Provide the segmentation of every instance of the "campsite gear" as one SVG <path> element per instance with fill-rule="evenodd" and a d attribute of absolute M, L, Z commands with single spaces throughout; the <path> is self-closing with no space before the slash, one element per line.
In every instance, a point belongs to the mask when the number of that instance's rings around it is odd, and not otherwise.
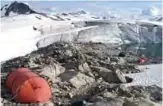
<path fill-rule="evenodd" d="M 139 64 L 142 64 L 146 62 L 146 59 L 144 58 L 140 58 L 138 61 Z"/>
<path fill-rule="evenodd" d="M 51 97 L 51 91 L 49 86 L 47 82 L 42 78 L 34 73 L 30 70 L 26 68 L 18 68 L 8 74 L 6 82 L 6 87 L 9 88 L 14 96 L 15 100 L 22 103 L 29 103 L 44 102 L 48 101 Z"/>

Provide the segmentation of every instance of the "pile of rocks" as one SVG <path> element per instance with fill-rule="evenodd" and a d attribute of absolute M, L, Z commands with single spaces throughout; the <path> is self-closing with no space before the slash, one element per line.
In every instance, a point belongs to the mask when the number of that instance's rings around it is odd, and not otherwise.
<path fill-rule="evenodd" d="M 152 105 L 138 105 L 145 101 L 150 104 L 154 104 L 151 101 L 158 102 L 162 101 L 161 95 L 163 90 L 155 86 L 154 88 L 138 87 L 127 87 L 120 85 L 123 84 L 128 83 L 132 81 L 132 79 L 124 76 L 123 73 L 130 73 L 143 71 L 137 68 L 136 66 L 125 61 L 126 58 L 118 57 L 119 51 L 113 47 L 109 47 L 109 45 L 102 44 L 98 43 L 74 44 L 68 43 L 56 43 L 47 47 L 39 49 L 38 51 L 35 51 L 25 56 L 16 58 L 8 61 L 2 64 L 2 68 L 1 83 L 2 88 L 1 92 L 2 96 L 2 102 L 4 106 L 8 106 L 10 105 L 14 106 L 20 105 L 22 106 L 27 105 L 31 106 L 35 105 L 36 106 L 40 105 L 51 106 L 69 106 L 67 105 L 77 106 L 129 106 L 133 103 L 136 104 L 132 106 L 154 106 Z M 12 97 L 11 93 L 5 88 L 5 79 L 9 71 L 13 68 L 17 68 L 19 67 L 25 67 L 30 68 L 33 72 L 38 74 L 47 80 L 52 90 L 53 96 L 49 103 L 41 104 L 20 104 L 13 100 L 10 100 Z M 155 92 L 149 89 L 156 89 Z"/>

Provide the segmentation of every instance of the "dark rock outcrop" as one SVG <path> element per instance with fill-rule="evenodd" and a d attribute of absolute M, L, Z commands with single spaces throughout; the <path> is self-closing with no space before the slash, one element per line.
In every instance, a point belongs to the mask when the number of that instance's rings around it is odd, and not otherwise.
<path fill-rule="evenodd" d="M 35 11 L 30 8 L 27 4 L 15 1 L 16 2 L 11 3 L 8 7 L 8 5 L 3 6 L 1 9 L 2 12 L 4 10 L 5 11 L 4 16 L 9 16 L 11 12 L 18 14 L 28 14 L 37 13 Z"/>

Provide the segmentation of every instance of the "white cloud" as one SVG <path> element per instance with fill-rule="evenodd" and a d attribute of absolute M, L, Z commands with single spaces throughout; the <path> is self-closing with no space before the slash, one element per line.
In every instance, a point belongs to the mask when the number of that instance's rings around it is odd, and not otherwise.
<path fill-rule="evenodd" d="M 156 16 L 160 15 L 160 10 L 157 8 L 153 6 L 154 7 L 150 7 L 142 11 L 142 14 L 145 15 L 152 16 Z"/>

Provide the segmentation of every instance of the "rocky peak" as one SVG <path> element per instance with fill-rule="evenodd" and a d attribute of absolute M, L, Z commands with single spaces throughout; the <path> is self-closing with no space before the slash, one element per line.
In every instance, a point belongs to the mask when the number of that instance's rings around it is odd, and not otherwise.
<path fill-rule="evenodd" d="M 79 10 L 81 11 L 71 12 L 64 13 L 66 12 L 62 13 L 60 14 L 66 16 L 69 15 L 77 15 L 86 14 L 88 13 L 83 10 Z"/>
<path fill-rule="evenodd" d="M 1 8 L 1 12 L 4 11 L 3 14 L 4 12 L 4 16 L 9 16 L 11 12 L 15 13 L 16 14 L 26 14 L 37 13 L 31 9 L 27 4 L 15 1 L 13 2 L 9 5 L 5 5 Z"/>

